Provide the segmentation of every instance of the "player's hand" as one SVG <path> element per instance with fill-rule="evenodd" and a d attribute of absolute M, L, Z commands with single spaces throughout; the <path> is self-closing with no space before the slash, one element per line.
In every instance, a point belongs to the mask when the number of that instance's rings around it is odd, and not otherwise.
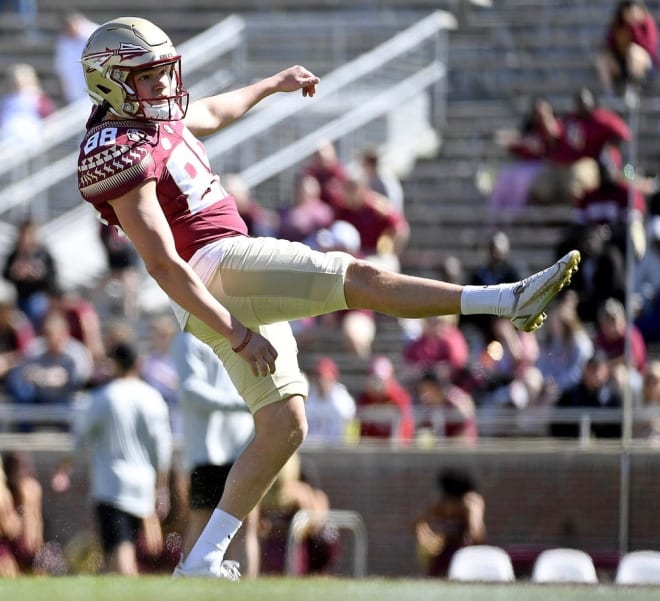
<path fill-rule="evenodd" d="M 316 91 L 316 87 L 320 81 L 320 78 L 316 76 L 303 66 L 295 65 L 283 71 L 278 74 L 279 81 L 278 86 L 279 91 L 286 92 L 291 92 L 301 90 L 303 95 L 311 97 L 315 95 Z"/>
<path fill-rule="evenodd" d="M 252 331 L 252 335 L 247 344 L 238 354 L 251 366 L 252 371 L 255 376 L 265 376 L 269 374 L 275 373 L 275 361 L 278 355 L 277 351 L 268 340 L 256 332 Z"/>

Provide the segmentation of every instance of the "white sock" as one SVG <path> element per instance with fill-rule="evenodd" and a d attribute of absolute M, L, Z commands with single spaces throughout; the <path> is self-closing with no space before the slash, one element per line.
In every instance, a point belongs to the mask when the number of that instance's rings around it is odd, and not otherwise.
<path fill-rule="evenodd" d="M 465 315 L 478 314 L 488 314 L 502 316 L 510 316 L 513 309 L 514 303 L 513 289 L 517 286 L 517 282 L 510 284 L 502 284 L 486 286 L 476 286 L 470 285 L 464 286 L 461 296 L 461 313 Z"/>
<path fill-rule="evenodd" d="M 216 508 L 212 514 L 208 522 L 184 562 L 182 567 L 185 569 L 196 567 L 204 563 L 209 554 L 212 553 L 215 559 L 219 553 L 221 557 L 223 557 L 231 541 L 239 529 L 242 523 L 239 519 L 217 508 Z"/>

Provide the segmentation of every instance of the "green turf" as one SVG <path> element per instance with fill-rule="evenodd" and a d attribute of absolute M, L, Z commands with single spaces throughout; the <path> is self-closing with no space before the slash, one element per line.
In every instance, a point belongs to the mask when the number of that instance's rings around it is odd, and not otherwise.
<path fill-rule="evenodd" d="M 518 583 L 503 585 L 450 583 L 434 580 L 388 579 L 311 579 L 265 578 L 237 583 L 192 579 L 180 580 L 167 577 L 142 577 L 133 579 L 107 576 L 99 577 L 86 576 L 82 577 L 30 577 L 13 580 L 0 580 L 0 600 L 20 601 L 207 601 L 223 599 L 234 601 L 479 601 L 554 601 L 559 600 L 584 601 L 643 601 L 660 599 L 660 587 L 620 587 L 600 585 L 537 585 Z"/>

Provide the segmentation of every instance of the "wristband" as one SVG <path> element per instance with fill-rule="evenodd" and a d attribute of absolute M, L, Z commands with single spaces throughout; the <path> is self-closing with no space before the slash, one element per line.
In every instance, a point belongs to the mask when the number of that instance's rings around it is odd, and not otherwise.
<path fill-rule="evenodd" d="M 246 330 L 246 334 L 244 339 L 241 344 L 237 347 L 234 348 L 232 347 L 233 352 L 238 353 L 240 353 L 247 346 L 250 341 L 252 337 L 252 332 L 249 328 L 247 329 Z"/>

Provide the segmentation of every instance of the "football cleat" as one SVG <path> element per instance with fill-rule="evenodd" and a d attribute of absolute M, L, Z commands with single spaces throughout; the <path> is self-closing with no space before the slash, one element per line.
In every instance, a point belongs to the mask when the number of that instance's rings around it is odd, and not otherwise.
<path fill-rule="evenodd" d="M 238 562 L 230 560 L 219 560 L 217 561 L 210 561 L 203 565 L 192 568 L 183 568 L 183 562 L 179 562 L 171 576 L 176 577 L 215 578 L 220 579 L 224 579 L 232 581 L 239 581 L 241 576 L 239 569 L 240 566 Z"/>
<path fill-rule="evenodd" d="M 572 250 L 550 267 L 527 277 L 519 282 L 514 289 L 513 293 L 515 298 L 513 309 L 509 317 L 516 328 L 530 332 L 537 330 L 543 323 L 547 316 L 544 310 L 553 299 L 570 281 L 572 276 L 577 270 L 581 257 L 579 251 Z"/>

